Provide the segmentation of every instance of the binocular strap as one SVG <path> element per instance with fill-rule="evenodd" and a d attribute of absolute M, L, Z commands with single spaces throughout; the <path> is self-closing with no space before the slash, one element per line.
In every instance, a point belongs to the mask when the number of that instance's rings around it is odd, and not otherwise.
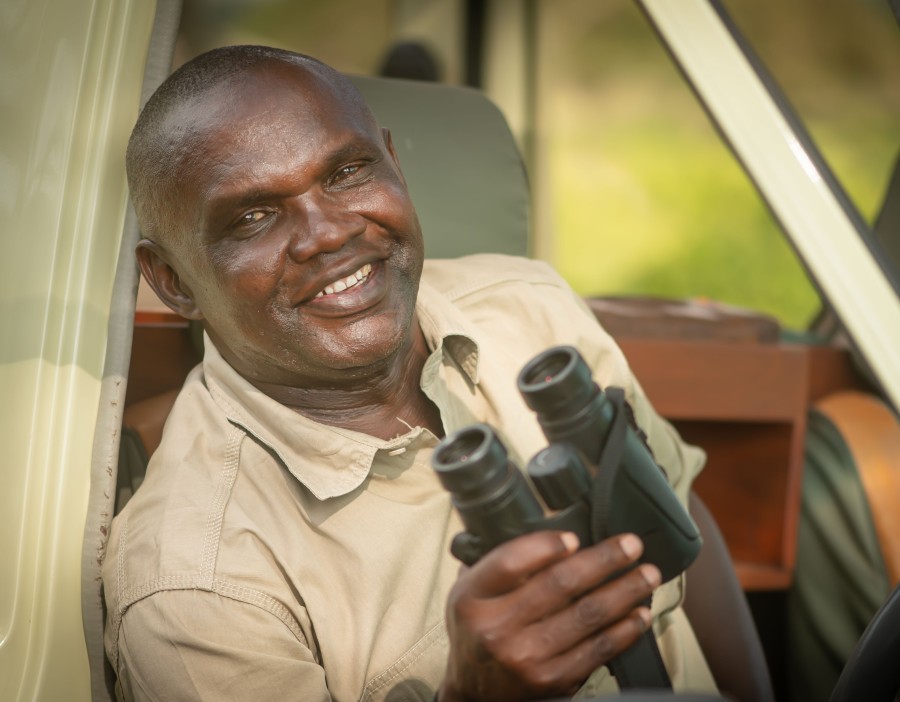
<path fill-rule="evenodd" d="M 611 505 L 611 494 L 617 471 L 621 464 L 625 443 L 627 423 L 627 410 L 625 406 L 624 393 L 621 388 L 609 387 L 606 391 L 607 397 L 615 406 L 616 412 L 597 466 L 597 477 L 593 480 L 591 500 L 591 531 L 595 544 L 608 536 L 608 516 Z M 608 664 L 608 668 L 615 677 L 620 688 L 661 689 L 671 689 L 671 683 L 659 650 L 653 630 L 649 629 L 629 648 Z M 649 608 L 650 602 L 649 598 L 646 603 Z"/>
<path fill-rule="evenodd" d="M 635 688 L 642 689 L 671 689 L 671 683 L 666 670 L 652 629 L 645 632 L 633 645 L 608 664 L 608 668 L 615 677 L 621 689 Z"/>

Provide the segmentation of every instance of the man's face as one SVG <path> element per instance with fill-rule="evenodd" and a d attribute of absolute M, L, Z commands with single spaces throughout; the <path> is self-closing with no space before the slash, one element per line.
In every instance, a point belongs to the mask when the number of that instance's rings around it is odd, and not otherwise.
<path fill-rule="evenodd" d="M 340 97 L 325 81 L 297 66 L 272 62 L 207 95 L 175 118 L 188 135 L 181 141 L 185 155 L 176 177 L 175 216 L 179 231 L 172 265 L 205 320 L 205 326 L 221 353 L 240 373 L 253 380 L 291 386 L 316 385 L 348 377 L 348 370 L 368 368 L 390 357 L 410 334 L 424 250 L 419 225 L 389 140 L 353 102 Z"/>

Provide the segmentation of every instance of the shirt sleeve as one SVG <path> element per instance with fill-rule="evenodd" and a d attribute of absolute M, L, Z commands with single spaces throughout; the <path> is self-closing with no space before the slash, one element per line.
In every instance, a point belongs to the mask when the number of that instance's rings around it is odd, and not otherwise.
<path fill-rule="evenodd" d="M 203 590 L 173 590 L 156 593 L 133 604 L 124 615 L 120 626 L 119 639 L 117 697 L 121 700 L 150 701 L 225 700 L 261 702 L 265 700 L 330 702 L 323 669 L 314 659 L 309 649 L 281 619 L 261 607 Z"/>

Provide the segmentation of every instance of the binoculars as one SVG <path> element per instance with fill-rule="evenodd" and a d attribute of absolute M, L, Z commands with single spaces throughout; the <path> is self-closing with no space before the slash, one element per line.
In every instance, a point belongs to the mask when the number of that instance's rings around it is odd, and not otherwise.
<path fill-rule="evenodd" d="M 698 555 L 702 543 L 697 527 L 675 495 L 645 443 L 630 422 L 622 391 L 616 387 L 602 391 L 593 380 L 589 368 L 574 346 L 558 346 L 543 352 L 527 363 L 517 378 L 518 389 L 528 407 L 535 412 L 549 445 L 531 458 L 525 470 L 535 490 L 511 459 L 495 431 L 486 424 L 472 424 L 442 439 L 432 456 L 432 465 L 444 487 L 448 490 L 467 530 L 453 539 L 451 553 L 470 566 L 498 544 L 523 534 L 546 529 L 576 532 L 583 547 L 625 531 L 639 535 L 645 544 L 640 562 L 651 562 L 659 567 L 664 582 L 683 572 Z"/>

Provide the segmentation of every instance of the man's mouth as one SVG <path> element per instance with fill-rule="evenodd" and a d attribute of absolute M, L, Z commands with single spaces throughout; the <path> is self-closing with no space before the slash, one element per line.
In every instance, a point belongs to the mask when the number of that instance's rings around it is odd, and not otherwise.
<path fill-rule="evenodd" d="M 342 292 L 359 284 L 366 280 L 372 270 L 372 265 L 367 263 L 354 273 L 344 278 L 338 280 L 328 285 L 321 291 L 316 294 L 315 299 Z"/>

